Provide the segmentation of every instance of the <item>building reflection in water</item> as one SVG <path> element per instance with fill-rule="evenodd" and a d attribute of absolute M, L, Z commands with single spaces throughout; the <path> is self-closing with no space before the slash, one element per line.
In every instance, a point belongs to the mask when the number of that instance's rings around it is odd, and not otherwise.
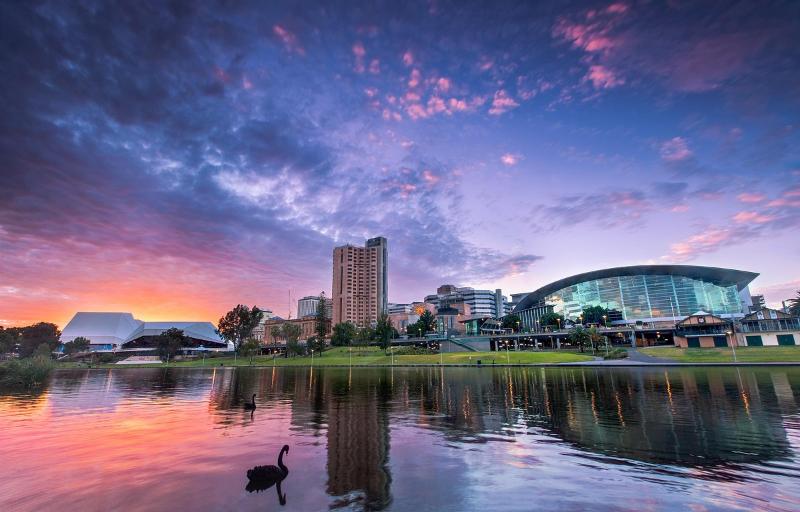
<path fill-rule="evenodd" d="M 163 370 L 127 370 L 101 373 L 80 371 L 55 373 L 49 387 L 64 398 L 49 402 L 52 415 L 81 413 L 91 407 L 100 412 L 132 399 L 171 403 L 178 399 L 206 401 L 214 427 L 234 431 L 287 428 L 300 457 L 309 446 L 325 446 L 325 492 L 331 499 L 329 506 L 380 510 L 392 503 L 391 450 L 400 456 L 423 447 L 417 443 L 391 446 L 391 429 L 424 430 L 442 438 L 445 446 L 461 447 L 476 443 L 521 442 L 534 449 L 537 443 L 552 441 L 571 444 L 570 455 L 615 464 L 646 464 L 653 471 L 670 474 L 690 471 L 692 478 L 736 480 L 747 465 L 792 460 L 798 437 L 796 429 L 788 436 L 786 418 L 797 418 L 800 392 L 800 370 L 788 368 L 753 369 L 575 368 L 468 368 L 342 369 L 265 368 L 255 369 Z M 0 392 L 0 413 L 30 407 L 30 415 L 41 409 L 51 391 L 44 387 L 36 396 Z M 258 406 L 253 418 L 242 409 L 243 399 L 256 393 Z M 90 382 L 104 393 L 86 394 L 80 390 Z M 436 467 L 426 467 L 427 476 L 436 477 Z M 283 413 L 286 423 L 272 420 Z M 301 481 L 305 466 L 295 476 Z"/>

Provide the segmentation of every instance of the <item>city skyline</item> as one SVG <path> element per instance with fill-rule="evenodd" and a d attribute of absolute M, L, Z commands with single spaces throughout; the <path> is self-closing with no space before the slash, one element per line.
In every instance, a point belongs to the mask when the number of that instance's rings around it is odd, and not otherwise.
<path fill-rule="evenodd" d="M 774 307 L 800 290 L 800 95 L 800 5 L 789 2 L 670 2 L 665 5 L 628 1 L 516 4 L 415 2 L 330 9 L 323 3 L 245 3 L 224 8 L 205 1 L 164 9 L 130 3 L 0 5 L 2 166 L 0 178 L 0 326 L 52 321 L 62 326 L 77 311 L 130 311 L 138 318 L 215 320 L 236 303 L 260 305 L 282 316 L 296 308 L 288 299 L 331 292 L 331 250 L 381 235 L 391 241 L 388 300 L 405 304 L 420 299 L 444 283 L 520 294 L 580 272 L 637 264 L 692 264 L 759 272 L 750 289 Z"/>

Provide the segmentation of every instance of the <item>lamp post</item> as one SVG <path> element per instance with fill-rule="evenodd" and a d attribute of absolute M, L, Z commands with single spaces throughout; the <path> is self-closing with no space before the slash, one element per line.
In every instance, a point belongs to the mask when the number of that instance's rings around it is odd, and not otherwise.
<path fill-rule="evenodd" d="M 311 358 L 312 358 L 311 362 L 311 366 L 313 367 L 314 357 L 314 351 L 315 350 L 311 349 Z"/>
<path fill-rule="evenodd" d="M 731 338 L 731 345 L 734 362 L 738 362 L 735 350 L 736 341 L 735 332 L 735 325 L 733 319 L 731 322 L 731 331 L 727 331 L 726 334 L 728 334 Z"/>
<path fill-rule="evenodd" d="M 607 328 L 607 320 L 606 322 L 607 315 L 603 314 L 605 315 L 602 315 L 603 322 L 603 326 Z"/>

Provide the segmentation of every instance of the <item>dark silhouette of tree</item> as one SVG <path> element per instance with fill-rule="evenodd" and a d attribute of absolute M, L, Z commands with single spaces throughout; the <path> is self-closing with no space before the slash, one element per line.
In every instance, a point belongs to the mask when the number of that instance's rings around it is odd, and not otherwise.
<path fill-rule="evenodd" d="M 182 330 L 175 328 L 170 328 L 155 338 L 155 343 L 159 357 L 164 361 L 170 361 L 186 343 L 187 339 Z"/>
<path fill-rule="evenodd" d="M 591 336 L 588 330 L 583 327 L 578 325 L 572 328 L 569 333 L 568 338 L 570 342 L 580 347 L 580 351 L 584 353 L 584 348 L 587 343 L 591 341 Z"/>
<path fill-rule="evenodd" d="M 564 325 L 564 319 L 563 315 L 553 312 L 546 314 L 542 316 L 540 320 L 540 324 L 542 327 L 551 326 L 555 326 Z"/>
<path fill-rule="evenodd" d="M 599 305 L 597 306 L 589 306 L 584 308 L 582 312 L 583 322 L 590 324 L 601 324 L 605 325 L 605 322 L 608 318 L 608 310 Z M 604 319 L 603 317 L 607 317 Z"/>
<path fill-rule="evenodd" d="M 328 334 L 328 320 L 326 317 L 327 300 L 323 291 L 319 296 L 316 312 L 316 322 L 315 329 L 316 337 L 324 342 L 324 341 Z"/>
<path fill-rule="evenodd" d="M 60 332 L 55 324 L 42 322 L 29 326 L 20 329 L 19 348 L 19 353 L 20 357 L 31 357 L 43 342 L 48 345 L 51 352 L 59 346 Z"/>
<path fill-rule="evenodd" d="M 789 300 L 790 305 L 789 308 L 789 314 L 793 316 L 800 316 L 800 291 L 797 292 L 797 297 Z"/>
<path fill-rule="evenodd" d="M 375 337 L 380 344 L 380 345 L 385 351 L 390 346 L 393 333 L 394 330 L 387 314 L 383 313 L 379 318 L 374 331 L 375 333 Z"/>
<path fill-rule="evenodd" d="M 65 353 L 70 355 L 82 352 L 88 351 L 90 347 L 90 340 L 84 337 L 78 337 L 73 340 L 64 344 L 64 349 Z"/>
<path fill-rule="evenodd" d="M 217 329 L 219 333 L 226 341 L 233 342 L 235 350 L 238 351 L 244 341 L 250 337 L 254 329 L 259 323 L 263 317 L 264 312 L 255 306 L 251 309 L 244 305 L 239 304 L 226 314 L 219 320 Z"/>
<path fill-rule="evenodd" d="M 355 325 L 349 322 L 342 322 L 333 326 L 331 340 L 331 344 L 334 346 L 347 346 L 351 344 L 356 335 L 356 329 Z"/>
<path fill-rule="evenodd" d="M 502 320 L 502 328 L 510 328 L 518 331 L 520 324 L 520 318 L 515 313 L 510 315 L 506 315 Z"/>

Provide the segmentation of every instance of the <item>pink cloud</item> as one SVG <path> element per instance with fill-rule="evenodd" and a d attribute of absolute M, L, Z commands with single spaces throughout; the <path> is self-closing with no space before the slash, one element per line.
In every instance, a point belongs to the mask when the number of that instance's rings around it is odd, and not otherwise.
<path fill-rule="evenodd" d="M 683 213 L 687 211 L 689 211 L 690 207 L 688 205 L 684 204 L 679 204 L 681 205 L 676 205 L 671 208 L 670 211 L 676 213 Z"/>
<path fill-rule="evenodd" d="M 734 223 L 750 223 L 761 224 L 773 221 L 776 217 L 758 213 L 753 211 L 742 211 L 733 216 Z"/>
<path fill-rule="evenodd" d="M 253 84 L 246 76 L 242 78 L 242 86 L 245 90 L 249 90 L 253 88 Z"/>
<path fill-rule="evenodd" d="M 669 162 L 676 162 L 685 160 L 693 156 L 691 151 L 688 147 L 687 141 L 682 137 L 675 137 L 662 143 L 660 149 L 660 155 L 663 160 Z"/>
<path fill-rule="evenodd" d="M 413 69 L 411 72 L 409 81 L 408 82 L 408 87 L 413 88 L 417 87 L 419 85 L 421 78 L 421 72 L 417 69 Z"/>
<path fill-rule="evenodd" d="M 488 114 L 495 115 L 500 115 L 514 109 L 520 105 L 511 97 L 507 94 L 505 90 L 502 89 L 495 92 L 491 107 Z"/>
<path fill-rule="evenodd" d="M 662 259 L 680 262 L 691 260 L 703 253 L 713 252 L 719 249 L 723 245 L 733 240 L 734 236 L 733 231 L 726 229 L 708 229 L 703 233 L 689 237 L 686 241 L 673 244 L 670 247 L 670 254 Z"/>
<path fill-rule="evenodd" d="M 428 111 L 421 105 L 417 103 L 413 103 L 415 104 L 410 105 L 406 110 L 407 115 L 413 120 L 423 119 L 429 117 Z"/>
<path fill-rule="evenodd" d="M 509 153 L 504 153 L 506 154 L 501 155 L 500 159 L 503 164 L 507 166 L 513 166 L 517 164 L 521 158 L 522 155 Z"/>
<path fill-rule="evenodd" d="M 380 72 L 380 61 L 377 59 L 372 59 L 371 63 L 370 61 L 369 72 L 372 74 L 379 74 Z"/>
<path fill-rule="evenodd" d="M 626 82 L 623 78 L 619 77 L 610 69 L 602 65 L 591 65 L 584 79 L 591 81 L 594 87 L 598 89 L 608 89 L 622 85 Z"/>
<path fill-rule="evenodd" d="M 763 201 L 766 197 L 765 195 L 758 193 L 742 193 L 737 196 L 737 198 L 740 202 L 747 203 L 757 203 Z"/>
<path fill-rule="evenodd" d="M 414 57 L 411 51 L 406 51 L 403 55 L 402 60 L 404 65 L 408 67 L 414 64 Z"/>
<path fill-rule="evenodd" d="M 294 52 L 304 56 L 305 51 L 298 41 L 297 37 L 290 31 L 284 27 L 277 24 L 273 26 L 273 33 L 283 44 L 285 48 L 291 52 Z"/>
<path fill-rule="evenodd" d="M 356 73 L 361 73 L 365 72 L 364 57 L 366 54 L 365 48 L 361 42 L 356 42 L 352 47 L 352 51 L 355 58 L 354 68 L 353 68 Z"/>
<path fill-rule="evenodd" d="M 442 77 L 444 78 L 439 78 L 436 83 L 436 89 L 442 92 L 447 92 L 450 88 L 451 84 L 450 79 Z"/>
<path fill-rule="evenodd" d="M 444 112 L 449 113 L 449 112 L 445 103 L 441 98 L 436 96 L 433 96 L 429 98 L 427 105 L 429 114 L 435 114 Z"/>
<path fill-rule="evenodd" d="M 439 182 L 440 178 L 435 174 L 431 171 L 427 169 L 426 168 L 423 172 L 423 178 L 428 184 L 433 185 L 434 185 Z"/>
<path fill-rule="evenodd" d="M 487 71 L 491 69 L 494 65 L 494 61 L 490 59 L 487 57 L 482 57 L 478 64 L 478 66 L 479 70 L 483 71 Z"/>
<path fill-rule="evenodd" d="M 409 91 L 405 94 L 404 99 L 409 102 L 418 102 L 421 98 L 420 94 L 417 93 L 412 91 Z"/>
<path fill-rule="evenodd" d="M 455 98 L 450 98 L 449 103 L 450 109 L 454 111 L 465 111 L 469 108 L 467 104 L 464 100 Z"/>

